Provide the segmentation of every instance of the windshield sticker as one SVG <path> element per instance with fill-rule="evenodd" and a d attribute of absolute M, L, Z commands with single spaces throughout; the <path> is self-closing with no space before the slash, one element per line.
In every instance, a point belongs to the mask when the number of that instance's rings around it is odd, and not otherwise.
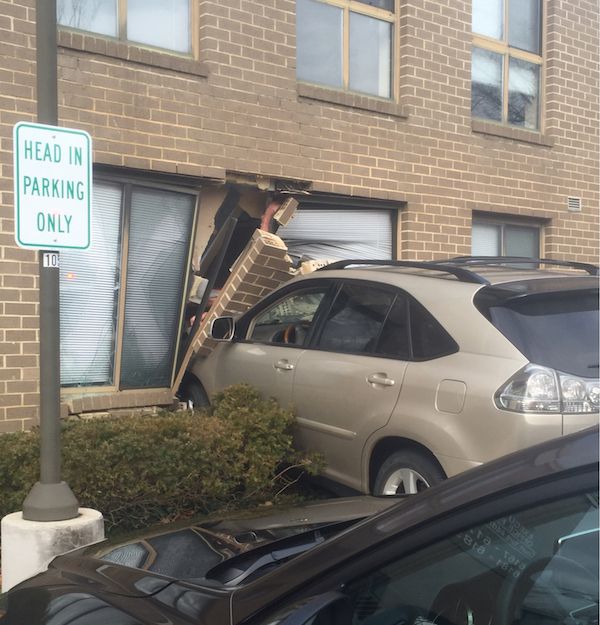
<path fill-rule="evenodd" d="M 461 549 L 486 566 L 504 571 L 508 575 L 517 578 L 521 573 L 536 557 L 533 534 L 512 515 L 501 518 L 476 528 L 458 534 L 456 540 Z"/>

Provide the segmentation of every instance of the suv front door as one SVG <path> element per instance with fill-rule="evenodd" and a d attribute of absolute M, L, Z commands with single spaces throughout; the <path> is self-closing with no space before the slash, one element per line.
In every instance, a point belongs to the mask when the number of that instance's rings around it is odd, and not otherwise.
<path fill-rule="evenodd" d="M 266 397 L 274 397 L 283 408 L 290 408 L 292 397 L 292 386 L 297 364 L 303 352 L 303 348 L 309 337 L 315 316 L 320 305 L 330 287 L 330 282 L 314 286 L 298 285 L 295 289 L 268 303 L 250 319 L 245 319 L 239 329 L 242 336 L 240 340 L 220 345 L 220 351 L 214 360 L 215 388 L 220 389 L 243 381 L 258 389 Z"/>

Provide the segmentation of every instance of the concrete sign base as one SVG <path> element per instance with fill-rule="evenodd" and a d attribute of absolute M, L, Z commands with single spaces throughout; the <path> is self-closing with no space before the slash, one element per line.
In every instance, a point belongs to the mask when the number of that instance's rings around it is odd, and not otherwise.
<path fill-rule="evenodd" d="M 76 548 L 104 540 L 104 522 L 101 512 L 86 508 L 79 508 L 77 518 L 61 521 L 49 521 L 43 522 L 24 520 L 21 512 L 12 513 L 2 518 L 0 526 L 2 542 L 2 592 L 5 592 L 22 581 L 45 570 L 52 559 L 56 556 Z"/>

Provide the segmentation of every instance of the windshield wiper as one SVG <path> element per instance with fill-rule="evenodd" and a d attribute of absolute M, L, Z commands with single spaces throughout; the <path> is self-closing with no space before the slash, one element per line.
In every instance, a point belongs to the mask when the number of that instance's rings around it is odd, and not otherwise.
<path fill-rule="evenodd" d="M 296 535 L 283 538 L 270 543 L 264 544 L 219 563 L 207 572 L 205 578 L 217 581 L 226 586 L 235 586 L 247 581 L 251 578 L 265 573 L 275 567 L 323 542 L 328 538 L 356 523 L 359 519 L 331 524 Z"/>

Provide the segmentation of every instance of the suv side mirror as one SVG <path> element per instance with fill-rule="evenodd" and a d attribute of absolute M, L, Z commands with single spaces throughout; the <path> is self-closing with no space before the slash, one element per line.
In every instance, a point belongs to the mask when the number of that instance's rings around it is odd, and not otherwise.
<path fill-rule="evenodd" d="M 212 339 L 219 341 L 230 341 L 233 339 L 235 332 L 235 322 L 233 317 L 226 316 L 228 317 L 218 317 L 212 321 L 210 334 Z"/>

